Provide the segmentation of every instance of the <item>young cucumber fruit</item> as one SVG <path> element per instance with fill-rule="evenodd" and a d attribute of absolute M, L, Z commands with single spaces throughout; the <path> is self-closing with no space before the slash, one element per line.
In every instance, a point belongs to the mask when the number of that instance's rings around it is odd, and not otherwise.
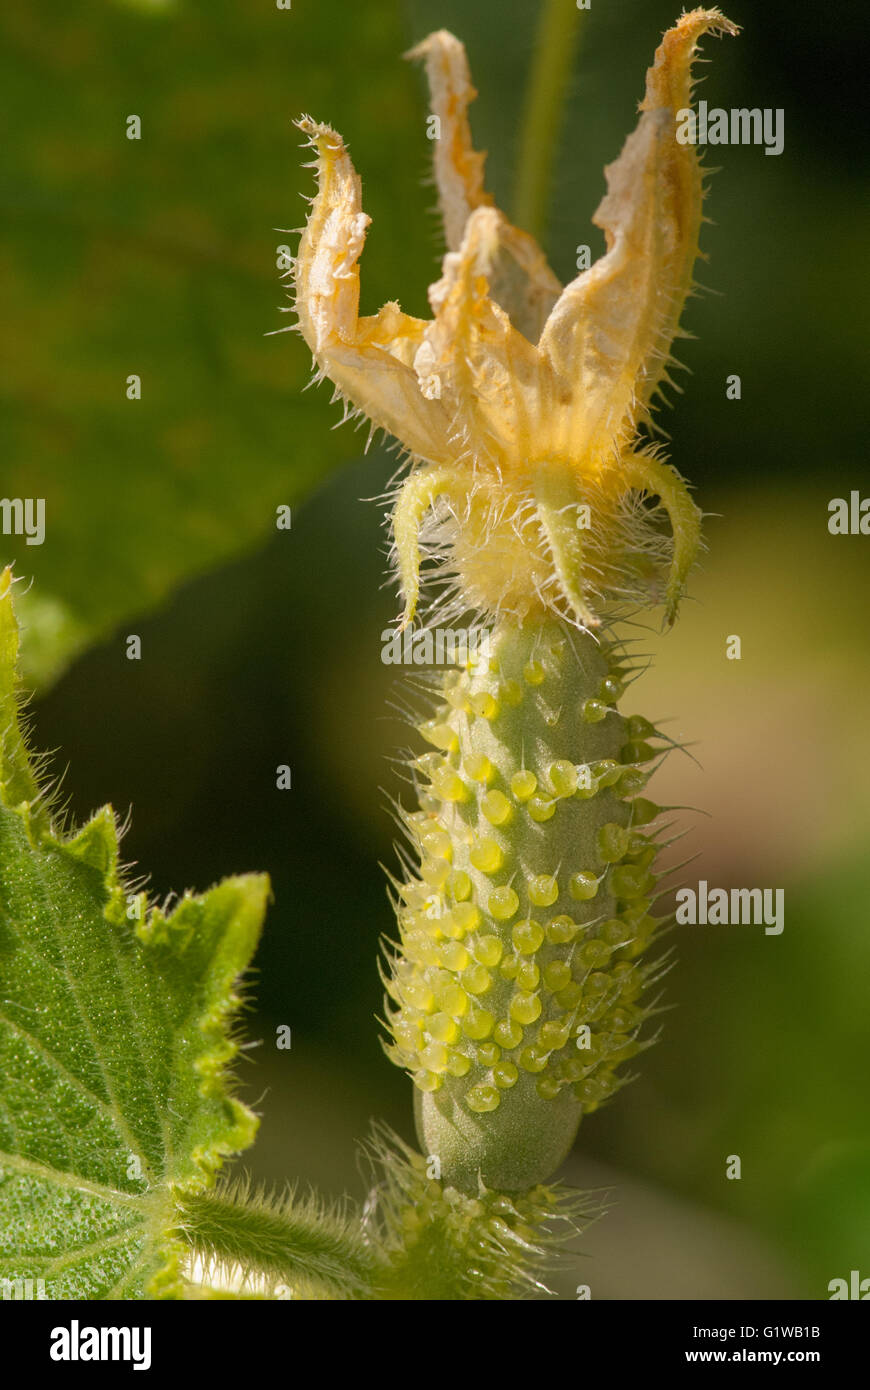
<path fill-rule="evenodd" d="M 637 963 L 659 923 L 649 915 L 656 844 L 649 828 L 659 809 L 640 795 L 654 751 L 645 740 L 656 733 L 645 719 L 625 719 L 615 707 L 624 686 L 615 651 L 589 633 L 549 620 L 522 626 L 503 621 L 492 634 L 488 661 L 443 673 L 434 714 L 418 727 L 431 749 L 416 761 L 420 809 L 404 818 L 420 865 L 399 891 L 400 948 L 391 958 L 388 1007 L 390 1055 L 414 1077 L 418 1136 L 425 1155 L 438 1158 L 442 1181 L 470 1194 L 484 1187 L 519 1192 L 546 1180 L 569 1152 L 582 1114 L 595 1110 L 621 1083 L 616 1068 L 639 1051 L 638 1031 L 647 1011 L 637 1002 L 652 968 Z"/>

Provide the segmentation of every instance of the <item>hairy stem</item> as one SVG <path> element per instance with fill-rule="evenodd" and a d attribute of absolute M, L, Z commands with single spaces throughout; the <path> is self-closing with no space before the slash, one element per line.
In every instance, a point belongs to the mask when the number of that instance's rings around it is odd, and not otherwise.
<path fill-rule="evenodd" d="M 371 1296 L 376 1260 L 350 1222 L 311 1203 L 276 1202 L 261 1198 L 244 1201 L 244 1194 L 204 1192 L 182 1198 L 183 1233 L 193 1251 L 206 1259 L 216 1259 L 294 1286 L 294 1281 L 322 1283 L 340 1297 L 363 1298 Z"/>
<path fill-rule="evenodd" d="M 565 93 L 577 48 L 579 11 L 570 0 L 545 0 L 538 27 L 533 61 L 528 80 L 521 129 L 521 138 L 515 198 L 514 222 L 539 240 L 545 224 L 552 169 L 558 143 L 558 131 Z"/>
<path fill-rule="evenodd" d="M 474 1196 L 467 1195 L 431 1176 L 433 1163 L 392 1136 L 375 1135 L 378 1176 L 370 1218 L 370 1235 L 386 1259 L 376 1279 L 376 1293 L 380 1299 L 410 1301 L 497 1300 L 521 1298 L 547 1291 L 545 1279 L 568 1259 L 567 1243 L 601 1212 L 600 1205 L 586 1195 L 557 1186 L 538 1186 L 526 1194 L 510 1196 L 478 1186 Z"/>

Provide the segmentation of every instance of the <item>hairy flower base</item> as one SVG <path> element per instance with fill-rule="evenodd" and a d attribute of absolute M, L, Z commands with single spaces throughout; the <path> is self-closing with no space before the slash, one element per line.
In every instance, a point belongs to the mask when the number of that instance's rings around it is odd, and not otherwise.
<path fill-rule="evenodd" d="M 648 1012 L 636 1002 L 652 969 L 636 964 L 660 923 L 648 914 L 657 881 L 650 870 L 658 847 L 648 828 L 660 809 L 638 794 L 645 785 L 654 729 L 645 719 L 622 717 L 616 709 L 625 674 L 615 650 L 567 625 L 548 620 L 541 624 L 502 624 L 493 635 L 490 669 L 445 672 L 436 711 L 419 729 L 434 750 L 419 758 L 420 811 L 405 817 L 420 866 L 400 891 L 400 953 L 391 961 L 391 1056 L 410 1071 L 418 1091 L 417 1126 L 424 1153 L 438 1156 L 444 1180 L 473 1195 L 480 1180 L 493 1189 L 521 1191 L 547 1179 L 569 1150 L 582 1114 L 592 1111 L 620 1085 L 615 1068 L 639 1051 L 638 1030 Z"/>
<path fill-rule="evenodd" d="M 416 613 L 420 584 L 421 551 L 426 557 L 439 594 L 436 612 L 448 618 L 471 607 L 487 618 L 540 621 L 544 616 L 563 618 L 574 626 L 598 627 L 601 620 L 595 610 L 614 600 L 629 608 L 654 601 L 665 603 L 667 622 L 674 620 L 687 575 L 700 545 L 700 514 L 676 471 L 652 452 L 623 458 L 618 489 L 612 492 L 613 476 L 582 480 L 575 472 L 554 462 L 509 480 L 479 472 L 471 482 L 456 468 L 433 466 L 417 469 L 399 486 L 393 519 L 396 570 L 405 600 L 404 624 Z M 642 506 L 640 498 L 660 500 L 654 509 Z M 667 532 L 658 525 L 660 511 L 668 518 Z"/>

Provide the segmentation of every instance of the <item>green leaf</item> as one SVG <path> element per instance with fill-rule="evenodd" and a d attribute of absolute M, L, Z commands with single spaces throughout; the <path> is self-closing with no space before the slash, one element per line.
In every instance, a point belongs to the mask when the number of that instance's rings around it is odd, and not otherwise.
<path fill-rule="evenodd" d="M 103 808 L 81 830 L 63 831 L 50 815 L 26 754 L 17 716 L 13 666 L 18 641 L 9 572 L 0 579 L 0 1214 L 0 1279 L 44 1279 L 46 1298 L 178 1297 L 185 1291 L 181 1201 L 210 1187 L 224 1157 L 250 1145 L 257 1125 L 254 1115 L 229 1093 L 226 1069 L 238 1050 L 230 1029 L 240 1001 L 234 985 L 254 954 L 269 891 L 265 876 L 229 878 L 199 898 L 186 893 L 171 912 L 151 907 L 125 883 L 118 864 L 118 830 L 112 808 Z"/>
<path fill-rule="evenodd" d="M 429 153 L 416 76 L 400 56 L 408 41 L 395 0 L 343 6 L 339 25 L 330 6 L 239 5 L 235 0 L 121 6 L 98 0 L 72 0 L 60 7 L 0 7 L 0 122 L 16 134 L 6 145 L 0 195 L 5 355 L 0 393 L 1 498 L 45 500 L 45 540 L 0 532 L 0 562 L 34 584 L 17 605 L 27 636 L 23 667 L 29 683 L 45 687 L 79 651 L 161 604 L 181 583 L 238 557 L 272 537 L 292 546 L 293 534 L 276 530 L 276 508 L 297 504 L 340 464 L 359 455 L 362 441 L 351 429 L 332 431 L 340 416 L 327 389 L 302 393 L 311 377 L 310 354 L 297 334 L 268 335 L 289 326 L 287 287 L 278 264 L 304 216 L 302 196 L 314 190 L 292 121 L 306 111 L 343 125 L 359 156 L 373 228 L 363 293 L 371 307 L 413 291 L 422 310 L 432 270 L 426 211 L 432 197 L 418 187 Z M 127 139 L 127 116 L 141 119 L 141 139 Z M 141 378 L 141 399 L 127 399 L 127 377 Z"/>

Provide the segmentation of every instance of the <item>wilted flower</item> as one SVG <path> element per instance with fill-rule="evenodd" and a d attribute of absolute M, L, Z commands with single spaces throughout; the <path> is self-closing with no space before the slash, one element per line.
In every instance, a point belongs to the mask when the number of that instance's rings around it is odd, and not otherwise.
<path fill-rule="evenodd" d="M 408 623 L 418 605 L 421 545 L 441 564 L 443 612 L 469 608 L 520 619 L 548 610 L 580 626 L 597 626 L 603 602 L 663 602 L 672 622 L 698 547 L 700 515 L 680 475 L 639 432 L 667 375 L 682 308 L 691 287 L 702 215 L 702 173 L 695 148 L 676 139 L 676 113 L 691 104 L 691 61 L 703 32 L 737 32 L 716 8 L 686 13 L 665 36 L 648 73 L 638 126 L 606 173 L 608 190 L 593 220 L 606 234 L 606 253 L 563 289 L 534 239 L 510 224 L 483 188 L 484 156 L 473 149 L 466 111 L 474 95 L 463 45 L 445 30 L 431 35 L 411 55 L 424 59 L 441 135 L 435 144 L 435 173 L 448 248 L 441 278 L 428 290 L 433 320 L 410 317 L 393 301 L 372 317 L 359 317 L 359 261 L 369 220 L 361 206 L 361 184 L 339 134 L 306 118 L 299 123 L 315 149 L 319 186 L 294 267 L 298 324 L 318 367 L 353 408 L 396 437 L 411 456 L 411 472 L 398 490 L 393 517 L 395 552 Z M 666 536 L 644 499 L 656 497 L 671 522 Z"/>

